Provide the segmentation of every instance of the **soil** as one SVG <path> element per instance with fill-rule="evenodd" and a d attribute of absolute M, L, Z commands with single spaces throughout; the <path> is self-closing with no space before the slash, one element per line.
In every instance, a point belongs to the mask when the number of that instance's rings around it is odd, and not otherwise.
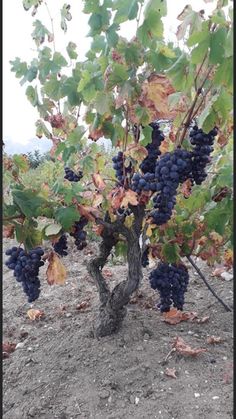
<path fill-rule="evenodd" d="M 188 320 L 175 325 L 165 323 L 157 307 L 158 294 L 150 288 L 148 281 L 149 268 L 145 268 L 143 282 L 133 304 L 128 305 L 128 313 L 121 329 L 117 334 L 100 339 L 94 338 L 93 325 L 98 312 L 99 302 L 96 288 L 86 269 L 86 259 L 97 253 L 97 243 L 93 243 L 79 253 L 70 241 L 70 254 L 62 259 L 68 272 L 65 286 L 49 286 L 46 281 L 46 267 L 42 268 L 40 276 L 42 289 L 39 299 L 32 305 L 28 304 L 19 284 L 15 280 L 9 270 L 4 265 L 3 296 L 3 341 L 18 344 L 17 349 L 3 360 L 4 383 L 3 412 L 3 419 L 52 419 L 56 418 L 65 419 L 83 418 L 102 419 L 202 419 L 233 418 L 232 408 L 233 330 L 232 312 L 226 312 L 224 308 L 212 295 L 194 270 L 190 268 L 190 283 L 186 298 L 185 311 L 196 311 L 199 317 L 209 316 L 209 320 L 202 324 Z M 200 267 L 219 296 L 232 308 L 232 282 L 211 276 L 212 269 L 201 263 Z M 107 280 L 112 287 L 126 277 L 126 265 L 122 261 L 111 259 L 105 267 Z M 186 356 L 174 352 L 167 356 L 177 335 L 193 348 L 206 348 L 207 352 L 202 353 L 196 357 Z M 37 320 L 30 320 L 26 313 L 29 308 L 44 310 L 45 316 Z M 214 344 L 207 343 L 207 338 L 213 335 L 222 338 L 222 343 Z M 13 246 L 15 241 L 4 238 L 3 249 Z M 175 369 L 177 378 L 166 376 L 166 368 Z M 80 309 L 82 302 L 87 302 L 84 308 Z"/>

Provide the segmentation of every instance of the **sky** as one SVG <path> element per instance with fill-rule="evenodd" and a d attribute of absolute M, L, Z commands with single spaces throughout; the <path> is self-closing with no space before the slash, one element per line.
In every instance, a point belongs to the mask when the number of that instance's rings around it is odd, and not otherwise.
<path fill-rule="evenodd" d="M 36 15 L 33 19 L 30 11 L 26 12 L 23 7 L 21 0 L 4 0 L 3 3 L 3 141 L 5 145 L 5 151 L 17 153 L 31 151 L 36 148 L 42 151 L 50 150 L 51 142 L 46 139 L 38 139 L 35 135 L 35 122 L 39 117 L 36 109 L 32 107 L 25 95 L 27 84 L 20 86 L 19 79 L 15 78 L 14 73 L 10 71 L 11 66 L 9 62 L 17 57 L 24 61 L 29 62 L 36 56 L 35 45 L 31 37 L 33 29 L 32 22 L 37 19 L 41 20 L 46 27 L 51 31 L 51 24 L 49 16 L 45 6 L 40 6 Z M 89 15 L 82 14 L 83 0 L 72 0 L 68 2 L 71 6 L 72 19 L 68 24 L 68 30 L 65 35 L 61 30 L 57 30 L 60 24 L 60 8 L 64 5 L 64 0 L 56 0 L 57 8 L 55 8 L 55 0 L 46 0 L 54 22 L 56 36 L 55 39 L 56 49 L 64 54 L 65 48 L 69 41 L 74 41 L 77 45 L 78 59 L 82 60 L 90 46 L 91 38 L 85 37 L 89 30 L 88 21 Z M 168 15 L 164 19 L 165 36 L 167 40 L 174 40 L 177 27 L 180 23 L 176 18 L 181 12 L 186 4 L 190 4 L 195 11 L 204 9 L 207 16 L 216 5 L 216 0 L 209 3 L 209 0 L 167 0 L 168 10 Z M 129 39 L 133 37 L 136 26 L 135 20 L 121 25 L 121 32 L 125 37 Z"/>

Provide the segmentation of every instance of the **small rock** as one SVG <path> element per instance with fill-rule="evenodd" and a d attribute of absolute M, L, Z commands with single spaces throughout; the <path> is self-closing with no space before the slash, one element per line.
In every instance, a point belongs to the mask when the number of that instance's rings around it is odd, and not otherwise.
<path fill-rule="evenodd" d="M 33 406 L 29 409 L 28 414 L 30 417 L 35 417 L 37 414 L 37 409 Z"/>
<path fill-rule="evenodd" d="M 27 350 L 28 351 L 33 351 L 33 348 L 32 347 L 28 347 Z"/>
<path fill-rule="evenodd" d="M 105 390 L 105 389 L 99 392 L 99 396 L 102 400 L 103 399 L 109 398 L 110 394 L 109 390 Z"/>
<path fill-rule="evenodd" d="M 194 393 L 195 398 L 196 398 L 200 397 L 200 393 Z"/>
<path fill-rule="evenodd" d="M 70 313 L 66 313 L 65 317 L 66 316 L 68 318 L 72 317 L 72 314 Z"/>
<path fill-rule="evenodd" d="M 129 399 L 131 404 L 135 404 L 135 398 L 132 394 Z"/>
<path fill-rule="evenodd" d="M 145 333 L 143 338 L 145 339 L 143 340 L 149 340 L 150 339 L 150 335 L 147 333 Z"/>
<path fill-rule="evenodd" d="M 140 399 L 138 399 L 140 398 L 136 396 L 135 399 L 135 404 L 138 405 Z"/>
<path fill-rule="evenodd" d="M 210 363 L 213 363 L 211 364 L 216 363 L 216 361 L 213 357 L 211 360 L 210 358 Z"/>
<path fill-rule="evenodd" d="M 25 346 L 25 342 L 19 342 L 16 346 L 15 350 L 16 349 L 21 349 Z"/>
<path fill-rule="evenodd" d="M 195 333 L 193 331 L 189 330 L 188 333 L 189 335 L 193 335 Z"/>
<path fill-rule="evenodd" d="M 136 350 L 139 351 L 143 351 L 143 347 L 141 346 L 137 346 Z"/>
<path fill-rule="evenodd" d="M 219 399 L 219 396 L 213 396 L 212 399 L 215 400 Z"/>

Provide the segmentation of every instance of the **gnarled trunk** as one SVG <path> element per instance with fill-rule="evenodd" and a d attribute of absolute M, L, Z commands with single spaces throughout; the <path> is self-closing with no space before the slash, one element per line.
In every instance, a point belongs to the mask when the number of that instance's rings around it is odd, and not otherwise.
<path fill-rule="evenodd" d="M 96 327 L 96 335 L 99 337 L 110 335 L 118 331 L 121 326 L 127 311 L 125 307 L 128 303 L 132 294 L 138 287 L 142 278 L 141 251 L 139 243 L 139 238 L 141 230 L 144 213 L 144 207 L 134 209 L 135 218 L 133 226 L 130 230 L 122 224 L 113 224 L 104 223 L 103 241 L 100 245 L 100 254 L 88 264 L 88 271 L 95 281 L 98 289 L 101 303 L 100 309 L 100 313 Z M 127 253 L 128 267 L 128 272 L 127 279 L 121 282 L 111 291 L 110 290 L 102 274 L 102 270 L 113 247 L 117 243 L 118 239 L 117 233 L 122 233 L 127 240 L 128 249 Z"/>

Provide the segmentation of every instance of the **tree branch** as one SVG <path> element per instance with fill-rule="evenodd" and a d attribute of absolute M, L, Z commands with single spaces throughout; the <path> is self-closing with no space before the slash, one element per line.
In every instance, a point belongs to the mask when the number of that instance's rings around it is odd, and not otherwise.
<path fill-rule="evenodd" d="M 210 291 L 218 301 L 222 304 L 226 311 L 231 312 L 231 310 L 229 306 L 217 295 L 208 282 L 205 277 L 202 273 L 198 267 L 192 259 L 191 256 L 186 256 L 189 261 L 194 268 L 205 284 Z"/>

